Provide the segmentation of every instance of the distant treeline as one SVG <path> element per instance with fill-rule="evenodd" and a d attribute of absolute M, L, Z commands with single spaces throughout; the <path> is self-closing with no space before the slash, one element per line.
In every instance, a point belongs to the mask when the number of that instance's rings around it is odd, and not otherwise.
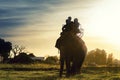
<path fill-rule="evenodd" d="M 120 66 L 120 61 L 119 60 L 114 58 L 112 53 L 108 53 L 104 50 L 98 49 L 97 47 L 97 49 L 89 51 L 86 57 L 84 64 L 88 66 L 100 66 L 98 65 L 105 66 Z"/>
<path fill-rule="evenodd" d="M 29 53 L 25 51 L 25 47 L 17 45 L 12 45 L 12 43 L 8 41 L 4 41 L 6 40 L 0 38 L 0 59 L 1 63 L 25 63 L 25 64 L 37 62 L 42 63 L 57 64 L 59 63 L 59 58 L 56 56 L 48 56 L 47 58 L 43 58 L 43 59 L 39 57 L 39 58 L 34 55 L 34 53 Z M 114 58 L 112 53 L 108 54 L 110 53 L 108 53 L 104 50 L 98 49 L 97 47 L 97 49 L 89 51 L 87 54 L 86 58 L 84 62 L 84 65 L 87 66 L 113 66 L 117 67 L 115 66 L 120 66 L 120 61 Z"/>

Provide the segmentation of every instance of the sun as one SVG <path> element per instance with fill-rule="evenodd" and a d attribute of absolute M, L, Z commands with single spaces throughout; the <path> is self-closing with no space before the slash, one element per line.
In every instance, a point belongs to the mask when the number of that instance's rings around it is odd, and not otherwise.
<path fill-rule="evenodd" d="M 88 16 L 88 18 L 86 22 L 85 29 L 84 27 L 85 31 L 85 36 L 84 36 L 89 49 L 90 50 L 94 48 L 100 48 L 104 49 L 109 52 L 112 53 L 114 53 L 114 56 L 118 59 L 120 59 L 120 57 L 118 56 L 120 52 L 119 47 L 120 49 L 120 9 L 119 11 L 120 7 L 120 0 L 100 0 L 102 1 L 97 3 L 99 4 L 97 4 L 88 11 L 90 15 L 86 15 Z"/>
<path fill-rule="evenodd" d="M 89 34 L 102 37 L 112 44 L 120 45 L 120 22 L 119 24 L 120 18 L 120 12 L 119 8 L 120 10 L 120 5 L 117 3 L 120 3 L 120 0 L 106 0 L 106 1 L 104 0 L 104 1 L 99 4 L 99 5 L 92 9 L 91 10 L 92 14 L 93 13 L 90 17 L 88 25 L 88 29 L 90 33 Z"/>

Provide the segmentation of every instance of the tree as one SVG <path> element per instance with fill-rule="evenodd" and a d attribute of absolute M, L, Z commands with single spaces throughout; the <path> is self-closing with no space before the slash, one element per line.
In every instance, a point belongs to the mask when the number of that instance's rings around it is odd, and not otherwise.
<path fill-rule="evenodd" d="M 12 48 L 12 43 L 7 41 L 5 41 L 5 40 L 0 38 L 0 53 L 3 58 L 3 62 L 6 62 L 7 61 L 10 54 L 10 52 Z"/>
<path fill-rule="evenodd" d="M 32 53 L 28 54 L 29 57 L 34 57 L 36 56 Z"/>
<path fill-rule="evenodd" d="M 54 64 L 58 62 L 58 57 L 56 56 L 50 56 L 46 58 L 45 62 L 52 64 Z"/>
<path fill-rule="evenodd" d="M 87 64 L 95 63 L 95 59 L 94 61 L 95 57 L 94 55 L 95 51 L 96 50 L 92 50 L 89 52 L 88 53 L 86 57 L 85 62 Z"/>
<path fill-rule="evenodd" d="M 88 53 L 86 57 L 85 64 L 93 64 L 102 65 L 106 65 L 107 54 L 105 50 L 96 49 L 94 50 L 93 50 L 89 52 Z"/>
<path fill-rule="evenodd" d="M 113 54 L 111 53 L 112 54 L 108 54 L 107 63 L 108 66 L 112 66 L 113 62 Z"/>
<path fill-rule="evenodd" d="M 14 45 L 12 49 L 12 51 L 14 55 L 14 57 L 15 57 L 21 53 L 23 53 L 25 49 L 25 47 L 17 45 Z"/>

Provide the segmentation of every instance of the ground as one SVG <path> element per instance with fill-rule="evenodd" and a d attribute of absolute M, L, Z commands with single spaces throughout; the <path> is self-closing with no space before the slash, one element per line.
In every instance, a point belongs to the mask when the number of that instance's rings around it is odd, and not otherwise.
<path fill-rule="evenodd" d="M 59 65 L 55 65 L 41 64 L 24 65 L 18 65 L 20 64 L 14 65 L 12 65 L 12 66 L 8 64 L 1 64 L 0 67 L 0 80 L 120 80 L 120 75 L 119 68 L 109 68 L 111 69 L 105 68 L 93 68 L 95 67 L 89 68 L 83 68 L 82 70 L 82 74 L 80 74 L 73 76 L 69 78 L 66 78 L 65 75 L 61 78 L 59 78 Z M 18 67 L 19 66 L 21 67 Z M 113 70 L 114 69 L 116 70 Z"/>

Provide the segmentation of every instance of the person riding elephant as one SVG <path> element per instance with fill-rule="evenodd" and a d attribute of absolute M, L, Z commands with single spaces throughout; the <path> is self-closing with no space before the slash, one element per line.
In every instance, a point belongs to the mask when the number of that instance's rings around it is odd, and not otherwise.
<path fill-rule="evenodd" d="M 79 25 L 80 25 L 77 18 L 74 19 L 74 23 L 72 20 L 71 22 L 71 18 L 68 18 L 66 21 L 66 26 L 65 24 L 62 28 L 62 31 L 59 38 L 57 40 L 55 46 L 57 48 L 60 50 L 60 77 L 62 76 L 64 65 L 64 61 L 66 64 L 66 76 L 71 76 L 69 75 L 80 73 L 81 67 L 85 58 L 87 52 L 87 48 L 84 41 L 78 36 L 77 37 L 77 33 L 79 33 Z"/>
<path fill-rule="evenodd" d="M 69 16 L 67 20 L 66 18 L 66 23 L 62 28 L 62 32 L 65 32 L 70 31 L 72 27 L 70 25 L 72 21 L 70 20 L 73 19 Z"/>
<path fill-rule="evenodd" d="M 75 18 L 74 21 L 74 28 L 73 28 L 75 35 L 77 33 L 81 33 L 80 30 L 80 23 L 79 23 L 77 18 Z"/>
<path fill-rule="evenodd" d="M 73 18 L 69 17 L 68 18 L 67 20 L 66 18 L 66 23 L 67 24 L 63 25 L 62 30 L 62 34 L 68 32 L 68 31 L 72 31 L 72 34 L 73 32 L 76 36 L 77 33 L 81 33 L 80 28 L 80 23 L 79 23 L 77 18 L 74 19 L 74 22 L 70 20 Z"/>

